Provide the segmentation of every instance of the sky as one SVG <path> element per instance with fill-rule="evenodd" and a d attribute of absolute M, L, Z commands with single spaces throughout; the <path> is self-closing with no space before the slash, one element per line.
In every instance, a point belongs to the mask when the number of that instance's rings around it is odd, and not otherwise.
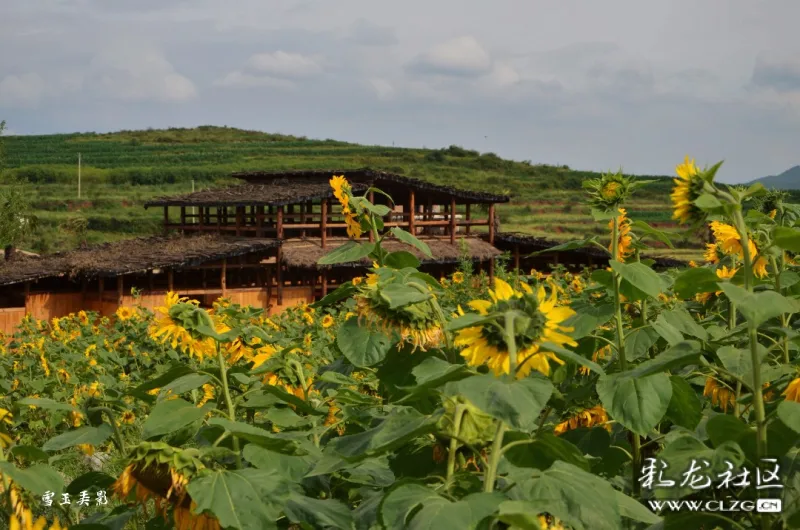
<path fill-rule="evenodd" d="M 800 31 L 800 3 L 796 0 L 602 0 L 407 0 L 400 2 L 345 0 L 1 0 L 0 15 L 0 120 L 6 119 L 10 134 L 44 134 L 212 124 L 377 145 L 438 148 L 456 145 L 509 158 L 593 170 L 622 170 L 638 174 L 668 174 L 688 154 L 701 166 L 725 160 L 718 178 L 728 182 L 742 182 L 781 172 L 800 163 Z"/>

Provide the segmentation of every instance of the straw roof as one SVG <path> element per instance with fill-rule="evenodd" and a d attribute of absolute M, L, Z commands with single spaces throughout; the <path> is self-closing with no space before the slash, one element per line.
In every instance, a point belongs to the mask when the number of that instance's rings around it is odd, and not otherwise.
<path fill-rule="evenodd" d="M 237 185 L 226 187 L 209 189 L 181 195 L 158 197 L 145 203 L 143 207 L 158 206 L 277 206 L 302 203 L 311 200 L 323 199 L 333 197 L 333 192 L 328 182 L 299 182 L 275 181 L 269 183 Z M 366 190 L 367 186 L 360 184 L 356 184 L 352 186 L 354 192 L 362 192 Z"/>
<path fill-rule="evenodd" d="M 280 241 L 273 239 L 237 238 L 214 235 L 203 235 L 190 237 L 156 237 L 132 239 L 38 257 L 19 256 L 7 261 L 0 261 L 0 286 L 51 277 L 67 276 L 71 278 L 80 277 L 110 277 L 143 272 L 159 268 L 182 268 L 195 266 L 208 262 L 267 250 L 280 245 Z"/>
<path fill-rule="evenodd" d="M 387 240 L 382 243 L 382 247 L 389 252 L 404 250 L 413 254 L 423 263 L 457 263 L 462 257 L 462 240 L 466 248 L 466 253 L 472 260 L 485 261 L 502 253 L 487 242 L 477 238 L 465 237 L 456 240 L 456 244 L 450 244 L 449 240 L 435 239 L 424 239 L 425 243 L 429 246 L 433 258 L 429 258 L 415 248 L 396 240 Z M 316 264 L 319 259 L 344 243 L 348 240 L 338 238 L 327 241 L 326 248 L 322 249 L 319 239 L 291 239 L 283 241 L 282 250 L 283 262 L 290 267 L 305 268 L 328 268 L 332 266 L 323 266 Z M 371 265 L 371 259 L 365 258 L 359 262 L 355 262 L 333 265 L 340 268 L 344 266 L 354 267 Z"/>
<path fill-rule="evenodd" d="M 556 246 L 562 243 L 524 233 L 512 232 L 502 232 L 495 235 L 495 244 L 502 248 L 507 248 L 513 245 L 519 245 L 521 254 L 525 254 L 545 250 Z M 587 256 L 598 257 L 606 260 L 610 257 L 608 253 L 594 246 L 590 246 L 569 250 L 561 250 L 555 251 L 561 254 L 565 254 L 577 256 Z M 654 266 L 661 268 L 677 268 L 689 266 L 687 262 L 673 258 L 642 255 L 642 259 L 651 259 L 655 262 Z M 543 257 L 547 255 L 543 253 Z"/>

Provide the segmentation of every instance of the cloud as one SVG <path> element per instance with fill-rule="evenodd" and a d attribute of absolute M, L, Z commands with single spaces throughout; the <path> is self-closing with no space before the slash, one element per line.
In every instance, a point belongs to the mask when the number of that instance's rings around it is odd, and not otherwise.
<path fill-rule="evenodd" d="M 751 79 L 752 84 L 758 87 L 772 89 L 779 92 L 789 92 L 800 91 L 800 59 L 796 56 L 791 57 L 765 53 L 758 54 Z"/>
<path fill-rule="evenodd" d="M 178 73 L 170 62 L 155 48 L 133 42 L 127 42 L 109 46 L 94 56 L 89 67 L 89 83 L 92 88 L 100 91 L 104 97 L 128 101 L 184 102 L 196 98 L 198 93 L 194 83 L 187 77 Z"/>
<path fill-rule="evenodd" d="M 295 87 L 295 83 L 289 80 L 277 78 L 269 76 L 264 76 L 254 75 L 239 71 L 235 71 L 228 74 L 221 79 L 214 81 L 215 86 L 238 88 L 251 88 L 262 87 L 288 89 Z"/>
<path fill-rule="evenodd" d="M 376 25 L 362 18 L 352 24 L 350 28 L 347 40 L 356 44 L 364 46 L 373 46 L 377 47 L 390 46 L 397 44 L 398 40 L 393 28 Z"/>
<path fill-rule="evenodd" d="M 46 90 L 46 86 L 42 77 L 37 73 L 29 73 L 6 75 L 0 82 L 0 107 L 13 107 L 17 106 L 27 108 L 36 107 L 45 94 Z"/>
<path fill-rule="evenodd" d="M 289 53 L 282 51 L 260 53 L 251 56 L 247 63 L 247 68 L 255 72 L 280 78 L 301 78 L 314 76 L 322 73 L 322 68 L 316 59 L 312 57 L 296 53 Z"/>
<path fill-rule="evenodd" d="M 480 43 L 473 36 L 462 36 L 437 45 L 411 62 L 408 68 L 411 72 L 425 74 L 471 77 L 481 76 L 489 72 L 492 66 L 492 58 Z"/>

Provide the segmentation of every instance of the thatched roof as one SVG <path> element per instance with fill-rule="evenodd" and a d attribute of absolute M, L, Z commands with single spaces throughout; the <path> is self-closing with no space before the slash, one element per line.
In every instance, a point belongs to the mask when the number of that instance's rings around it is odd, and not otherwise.
<path fill-rule="evenodd" d="M 396 240 L 387 240 L 382 243 L 382 247 L 389 252 L 403 250 L 412 253 L 423 263 L 457 263 L 462 257 L 462 240 L 466 248 L 466 254 L 472 259 L 478 261 L 484 261 L 501 254 L 498 250 L 487 242 L 473 237 L 464 237 L 456 240 L 456 244 L 450 244 L 449 240 L 435 239 L 424 239 L 425 243 L 429 246 L 433 258 L 429 258 L 413 247 Z M 305 268 L 329 268 L 331 267 L 316 265 L 319 259 L 345 243 L 346 239 L 327 240 L 326 248 L 322 249 L 319 239 L 289 239 L 284 241 L 282 247 L 283 262 L 290 267 Z M 365 258 L 359 262 L 354 262 L 335 265 L 335 267 L 347 266 L 351 267 L 370 265 L 372 260 Z"/>
<path fill-rule="evenodd" d="M 327 182 L 335 175 L 343 175 L 352 183 L 362 183 L 375 186 L 391 193 L 389 188 L 411 188 L 429 193 L 455 197 L 460 202 L 483 203 L 504 203 L 510 200 L 510 196 L 494 194 L 480 191 L 466 190 L 432 183 L 427 181 L 397 174 L 368 168 L 354 169 L 262 171 L 238 172 L 231 176 L 253 183 L 275 182 L 279 181 L 295 183 L 306 181 L 316 181 Z"/>
<path fill-rule="evenodd" d="M 181 195 L 158 197 L 145 203 L 143 207 L 159 206 L 277 206 L 302 203 L 307 201 L 333 197 L 333 192 L 328 182 L 294 182 L 277 181 L 269 183 L 253 184 L 248 184 L 209 189 Z M 367 186 L 356 183 L 353 187 L 353 192 L 362 192 L 366 190 Z"/>
<path fill-rule="evenodd" d="M 528 234 L 515 232 L 503 232 L 495 234 L 495 245 L 504 249 L 508 249 L 513 245 L 519 245 L 520 252 L 523 256 L 530 253 L 545 250 L 554 247 L 562 243 Z M 559 250 L 558 253 L 563 254 L 569 254 L 579 256 L 590 256 L 608 260 L 609 254 L 594 246 L 588 246 L 570 250 Z M 642 255 L 642 259 L 651 259 L 655 261 L 654 266 L 660 268 L 687 267 L 688 263 L 678 259 L 666 257 L 661 257 Z M 542 254 L 543 257 L 548 254 Z"/>
<path fill-rule="evenodd" d="M 9 261 L 0 261 L 0 286 L 51 277 L 66 276 L 71 277 L 110 277 L 143 272 L 160 268 L 182 268 L 195 266 L 208 262 L 266 250 L 280 245 L 280 241 L 273 239 L 238 238 L 215 235 L 202 235 L 190 237 L 156 237 L 132 239 L 38 257 L 19 256 Z"/>

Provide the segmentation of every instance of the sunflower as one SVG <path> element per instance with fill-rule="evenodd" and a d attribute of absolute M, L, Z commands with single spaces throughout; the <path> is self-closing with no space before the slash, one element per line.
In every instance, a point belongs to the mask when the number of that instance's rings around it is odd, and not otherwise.
<path fill-rule="evenodd" d="M 321 325 L 322 323 L 322 327 L 326 329 L 329 328 L 335 324 L 335 319 L 330 315 L 326 315 L 322 320 Z"/>
<path fill-rule="evenodd" d="M 735 256 L 742 260 L 744 259 L 744 253 L 740 235 L 736 228 L 730 225 L 715 221 L 710 224 L 710 225 L 716 241 L 715 246 L 719 248 L 724 254 Z M 760 278 L 766 278 L 768 261 L 764 256 L 759 255 L 758 248 L 752 239 L 748 238 L 747 244 L 750 258 L 752 262 L 753 273 Z M 708 260 L 711 249 L 706 252 Z"/>
<path fill-rule="evenodd" d="M 199 402 L 198 401 L 197 407 L 202 407 L 209 401 L 215 398 L 215 387 L 212 385 L 207 383 L 202 386 L 203 396 Z"/>
<path fill-rule="evenodd" d="M 116 310 L 115 314 L 117 318 L 121 321 L 126 321 L 132 318 L 135 314 L 135 309 L 130 307 L 125 306 L 121 306 Z"/>
<path fill-rule="evenodd" d="M 554 353 L 541 351 L 541 345 L 548 342 L 561 346 L 565 344 L 576 346 L 576 342 L 565 333 L 572 332 L 573 328 L 562 326 L 562 322 L 576 313 L 568 307 L 557 306 L 557 291 L 552 285 L 549 299 L 544 286 L 539 286 L 535 292 L 525 283 L 520 284 L 524 292 L 515 290 L 507 282 L 495 277 L 494 288 L 489 290 L 491 300 L 474 300 L 469 303 L 470 307 L 482 315 L 502 314 L 510 310 L 517 310 L 525 313 L 529 317 L 527 328 L 523 330 L 516 330 L 515 341 L 517 348 L 517 377 L 524 377 L 534 369 L 545 375 L 550 375 L 549 359 L 562 365 L 563 363 Z M 464 348 L 461 353 L 469 365 L 474 366 L 485 364 L 497 375 L 510 373 L 510 359 L 505 335 L 492 323 L 481 326 L 468 327 L 458 331 L 454 344 Z"/>
<path fill-rule="evenodd" d="M 334 176 L 330 179 L 329 183 L 333 191 L 334 195 L 341 205 L 342 209 L 342 213 L 345 218 L 346 229 L 349 237 L 353 239 L 359 239 L 363 232 L 361 227 L 360 216 L 359 212 L 354 210 L 351 198 L 352 188 L 344 176 L 339 176 Z"/>
<path fill-rule="evenodd" d="M 4 408 L 0 408 L 0 425 L 4 424 L 9 426 L 13 425 L 13 416 L 11 412 Z M 0 447 L 5 448 L 10 446 L 13 441 L 11 437 L 4 432 L 0 431 Z"/>
<path fill-rule="evenodd" d="M 627 215 L 625 208 L 618 208 L 619 215 L 616 220 L 618 226 L 617 255 L 611 258 L 618 261 L 623 261 L 632 253 L 632 238 L 630 234 L 631 228 L 631 222 Z M 612 233 L 613 238 L 614 219 L 609 222 L 609 229 Z M 613 240 L 609 245 L 609 252 L 613 252 Z"/>
<path fill-rule="evenodd" d="M 734 276 L 738 270 L 737 268 L 733 268 L 729 269 L 724 265 L 715 271 L 717 277 L 723 280 L 729 280 L 734 277 Z M 707 303 L 711 299 L 712 293 L 708 292 L 704 293 L 700 293 L 696 295 L 696 301 L 703 303 Z M 723 291 L 716 291 L 713 295 L 719 296 Z"/>
<path fill-rule="evenodd" d="M 785 401 L 792 401 L 800 403 L 800 377 L 797 377 L 789 383 L 784 391 L 781 395 L 785 396 Z"/>
<path fill-rule="evenodd" d="M 60 381 L 64 383 L 68 383 L 70 381 L 71 377 L 69 373 L 68 373 L 65 369 L 61 368 L 57 370 L 57 376 Z"/>
<path fill-rule="evenodd" d="M 34 522 L 32 513 L 30 509 L 24 508 L 20 514 L 14 513 L 12 514 L 9 521 L 9 530 L 67 530 L 69 526 L 62 526 L 58 518 L 54 518 L 52 525 L 48 526 L 48 522 L 44 516 L 41 516 Z"/>
<path fill-rule="evenodd" d="M 464 273 L 460 271 L 456 271 L 452 276 L 452 282 L 455 284 L 459 284 L 463 283 L 464 279 Z"/>
<path fill-rule="evenodd" d="M 615 211 L 627 199 L 638 184 L 631 178 L 625 176 L 620 172 L 615 173 L 604 173 L 601 178 L 585 180 L 583 186 L 587 190 L 591 207 L 605 212 L 610 211 Z"/>
<path fill-rule="evenodd" d="M 670 196 L 673 204 L 673 214 L 672 218 L 684 224 L 694 221 L 700 221 L 703 217 L 703 212 L 693 203 L 702 193 L 704 180 L 695 164 L 694 160 L 686 156 L 684 163 L 680 164 L 676 167 L 676 172 L 679 178 L 674 179 L 674 187 Z"/>
<path fill-rule="evenodd" d="M 566 420 L 558 424 L 554 429 L 555 435 L 560 435 L 568 431 L 583 427 L 590 428 L 594 426 L 603 426 L 606 430 L 611 431 L 611 427 L 608 423 L 609 419 L 607 412 L 600 404 L 596 406 L 586 409 L 572 416 Z"/>
<path fill-rule="evenodd" d="M 609 357 L 611 353 L 611 345 L 606 345 L 594 352 L 592 356 L 592 361 L 596 363 L 601 359 L 605 359 Z M 579 372 L 583 375 L 587 375 L 590 373 L 590 369 L 584 365 L 579 368 Z"/>
<path fill-rule="evenodd" d="M 199 306 L 199 301 L 179 297 L 177 293 L 170 291 L 165 297 L 164 306 L 157 307 L 156 312 L 161 315 L 155 319 L 149 330 L 150 337 L 157 342 L 164 343 L 168 342 L 173 349 L 181 351 L 191 357 L 196 357 L 201 361 L 205 356 L 212 355 L 215 351 L 215 342 L 209 338 L 201 340 L 193 337 L 190 331 L 174 320 L 171 315 L 171 309 L 180 304 Z"/>
<path fill-rule="evenodd" d="M 135 416 L 133 412 L 131 411 L 124 411 L 120 418 L 122 423 L 129 424 L 133 424 L 135 421 Z"/>
<path fill-rule="evenodd" d="M 704 388 L 703 395 L 710 398 L 713 405 L 719 406 L 726 413 L 729 406 L 734 406 L 735 402 L 735 393 L 727 386 L 722 384 L 712 377 L 708 377 Z"/>

